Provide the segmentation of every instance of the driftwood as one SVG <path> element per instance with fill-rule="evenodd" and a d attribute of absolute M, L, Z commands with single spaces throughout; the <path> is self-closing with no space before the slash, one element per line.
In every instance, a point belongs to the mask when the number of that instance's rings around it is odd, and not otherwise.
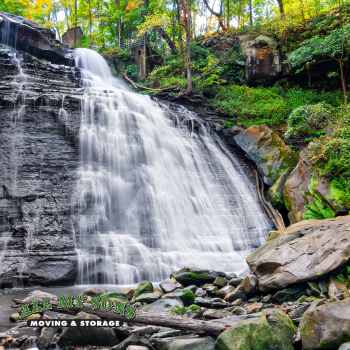
<path fill-rule="evenodd" d="M 158 89 L 148 88 L 136 83 L 130 79 L 127 75 L 127 71 L 126 70 L 123 74 L 124 78 L 129 81 L 129 82 L 135 86 L 137 86 L 144 89 L 154 91 L 159 91 L 174 90 L 178 90 L 179 88 L 179 86 L 170 87 L 166 88 Z"/>
<path fill-rule="evenodd" d="M 129 319 L 112 311 L 107 311 L 100 309 L 95 310 L 91 309 L 90 304 L 84 303 L 82 309 L 75 306 L 72 308 L 58 308 L 58 300 L 57 296 L 38 290 L 28 293 L 28 297 L 22 300 L 16 299 L 12 300 L 17 304 L 11 307 L 20 307 L 26 304 L 30 304 L 34 301 L 39 301 L 38 304 L 42 306 L 42 300 L 48 298 L 49 302 L 52 306 L 52 311 L 66 314 L 75 315 L 82 311 L 91 314 L 98 316 L 102 319 L 118 320 L 123 322 L 166 327 L 187 331 L 198 334 L 205 334 L 215 336 L 219 336 L 223 331 L 232 326 L 222 324 L 182 317 L 166 313 L 152 313 L 140 311 L 136 311 L 136 317 Z"/>
<path fill-rule="evenodd" d="M 261 203 L 266 213 L 274 224 L 276 226 L 277 230 L 281 230 L 285 228 L 285 225 L 282 217 L 278 210 L 274 209 L 270 202 L 267 201 L 264 195 L 263 186 L 263 182 L 259 175 L 258 175 L 257 171 L 255 171 L 256 179 L 256 184 L 258 196 Z"/>

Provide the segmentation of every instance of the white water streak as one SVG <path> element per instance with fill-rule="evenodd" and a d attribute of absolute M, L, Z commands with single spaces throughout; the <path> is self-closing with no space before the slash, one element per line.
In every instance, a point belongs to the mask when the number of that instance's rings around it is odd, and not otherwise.
<path fill-rule="evenodd" d="M 82 106 L 82 118 L 80 134 L 82 166 L 80 170 L 73 211 L 78 215 L 77 243 L 79 258 L 79 283 L 131 284 L 144 280 L 159 281 L 169 277 L 170 273 L 185 266 L 192 266 L 229 272 L 246 270 L 245 257 L 255 248 L 263 243 L 271 225 L 259 205 L 256 197 L 238 163 L 233 163 L 217 145 L 203 125 L 198 133 L 194 133 L 181 122 L 174 124 L 174 119 L 178 116 L 187 120 L 196 117 L 184 108 L 172 112 L 168 107 L 154 103 L 147 97 L 128 91 L 120 80 L 113 77 L 104 59 L 94 51 L 79 48 L 76 52 L 77 65 L 84 69 L 83 80 L 86 90 Z"/>

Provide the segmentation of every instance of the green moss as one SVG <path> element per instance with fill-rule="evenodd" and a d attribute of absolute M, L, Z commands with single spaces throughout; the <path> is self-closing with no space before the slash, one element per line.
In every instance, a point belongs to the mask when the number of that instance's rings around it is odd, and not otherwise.
<path fill-rule="evenodd" d="M 200 306 L 196 305 L 192 305 L 188 307 L 189 312 L 190 311 L 194 311 L 199 310 L 202 308 Z"/>
<path fill-rule="evenodd" d="M 181 305 L 175 305 L 169 312 L 172 314 L 178 315 L 182 315 L 186 313 L 187 311 L 185 307 Z"/>
<path fill-rule="evenodd" d="M 190 305 L 194 302 L 195 298 L 195 297 L 194 293 L 190 290 L 184 289 L 178 289 L 173 292 L 173 294 L 180 298 L 180 300 L 185 304 L 183 305 L 188 306 Z"/>
<path fill-rule="evenodd" d="M 101 301 L 108 298 L 109 299 L 115 299 L 128 301 L 127 295 L 125 293 L 111 292 L 110 293 L 106 293 L 101 295 L 100 297 Z"/>
<path fill-rule="evenodd" d="M 153 286 L 151 282 L 147 281 L 143 281 L 138 285 L 134 294 L 133 299 L 134 300 L 138 297 L 143 294 L 153 293 Z"/>

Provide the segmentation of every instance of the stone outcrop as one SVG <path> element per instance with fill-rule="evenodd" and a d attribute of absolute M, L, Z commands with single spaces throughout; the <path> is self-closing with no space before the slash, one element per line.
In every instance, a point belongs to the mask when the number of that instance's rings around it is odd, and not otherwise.
<path fill-rule="evenodd" d="M 16 48 L 19 51 L 23 51 L 38 58 L 46 60 L 56 64 L 63 64 L 69 66 L 74 66 L 74 59 L 66 57 L 66 48 L 59 42 L 61 41 L 55 39 L 55 32 L 32 21 L 19 16 L 17 16 L 0 11 L 0 43 Z"/>
<path fill-rule="evenodd" d="M 307 350 L 316 349 L 337 349 L 342 344 L 350 341 L 350 298 L 345 298 L 347 299 L 333 302 L 329 302 L 323 305 L 312 307 L 315 302 L 316 306 L 318 301 L 314 302 L 305 313 L 302 318 L 299 326 L 303 349 Z"/>
<path fill-rule="evenodd" d="M 256 275 L 259 281 L 259 290 L 266 291 L 283 288 L 293 284 L 315 280 L 335 270 L 343 265 L 350 257 L 350 216 L 345 216 L 332 219 L 320 220 L 308 220 L 293 225 L 283 230 L 271 232 L 268 237 L 266 242 L 246 259 L 251 269 Z"/>
<path fill-rule="evenodd" d="M 266 184 L 271 186 L 275 184 L 282 174 L 285 171 L 290 167 L 294 167 L 298 161 L 297 157 L 288 146 L 286 146 L 281 138 L 266 125 L 254 125 L 236 136 L 234 138 L 237 144 L 245 151 L 247 156 L 254 161 L 258 168 L 258 170 Z"/>
<path fill-rule="evenodd" d="M 316 170 L 312 168 L 309 159 L 309 154 L 310 150 L 306 148 L 300 154 L 300 158 L 297 165 L 290 175 L 285 184 L 283 194 L 284 202 L 286 207 L 289 212 L 288 216 L 291 223 L 295 223 L 305 219 L 318 219 L 331 218 L 339 215 L 343 215 L 349 212 L 349 207 L 341 201 L 342 192 L 331 183 L 327 181 L 324 177 L 320 176 Z"/>
<path fill-rule="evenodd" d="M 241 43 L 241 50 L 245 57 L 245 80 L 250 85 L 254 85 L 272 83 L 279 77 L 282 66 L 281 58 L 278 51 L 276 39 L 265 35 L 260 35 L 253 39 L 250 39 L 248 34 L 240 37 Z"/>
<path fill-rule="evenodd" d="M 20 284 L 60 285 L 71 284 L 76 280 L 77 263 L 71 213 L 71 200 L 76 184 L 76 171 L 79 164 L 78 137 L 80 122 L 79 69 L 42 63 L 27 54 L 19 54 L 3 48 L 0 52 L 0 77 L 5 77 L 0 84 L 0 140 L 1 144 L 0 161 L 1 166 L 0 177 L 0 278 L 1 288 Z M 60 112 L 63 105 L 66 113 Z"/>
<path fill-rule="evenodd" d="M 213 50 L 224 52 L 234 48 L 241 53 L 244 59 L 238 58 L 235 62 L 236 65 L 244 68 L 244 76 L 235 78 L 237 83 L 243 82 L 243 77 L 248 85 L 271 84 L 281 77 L 283 73 L 288 73 L 282 71 L 287 67 L 282 67 L 282 62 L 283 60 L 280 55 L 275 38 L 265 35 L 260 35 L 252 39 L 252 34 L 236 35 L 224 34 L 226 35 L 216 35 L 203 39 L 199 39 L 198 42 L 201 46 L 209 47 Z"/>

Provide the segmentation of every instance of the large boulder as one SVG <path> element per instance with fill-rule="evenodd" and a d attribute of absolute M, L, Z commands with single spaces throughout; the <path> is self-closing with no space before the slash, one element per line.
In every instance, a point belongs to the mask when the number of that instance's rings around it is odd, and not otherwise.
<path fill-rule="evenodd" d="M 291 224 L 308 219 L 321 219 L 332 218 L 338 215 L 342 215 L 349 212 L 349 206 L 345 204 L 342 200 L 344 193 L 334 185 L 334 182 L 329 182 L 314 169 L 312 169 L 309 159 L 310 155 L 310 150 L 306 147 L 300 154 L 299 162 L 286 181 L 283 192 L 284 204 L 289 212 L 288 216 Z"/>
<path fill-rule="evenodd" d="M 350 341 L 350 298 L 338 301 L 326 303 L 313 308 L 313 304 L 319 301 L 315 301 L 303 315 L 299 327 L 303 348 L 307 350 L 316 349 L 336 349 L 344 343 Z"/>
<path fill-rule="evenodd" d="M 243 321 L 236 324 L 222 333 L 218 338 L 215 344 L 215 350 L 234 350 L 238 349 L 243 350 L 294 350 L 293 343 L 293 337 L 297 330 L 289 318 L 280 310 L 269 310 L 265 313 L 262 313 L 258 319 Z"/>
<path fill-rule="evenodd" d="M 184 286 L 188 286 L 193 285 L 200 286 L 205 284 L 214 282 L 217 276 L 219 277 L 217 272 L 215 271 L 189 267 L 185 267 L 178 271 L 172 273 L 171 278 L 173 278 Z"/>
<path fill-rule="evenodd" d="M 65 48 L 59 41 L 55 39 L 55 32 L 49 29 L 44 27 L 39 24 L 25 18 L 0 11 L 0 42 L 5 45 L 15 47 L 19 51 L 23 51 L 39 58 L 48 60 L 56 64 L 63 64 L 69 66 L 74 65 L 74 60 L 65 57 Z"/>
<path fill-rule="evenodd" d="M 103 346 L 116 346 L 119 342 L 114 332 L 111 328 L 99 327 L 66 327 L 63 331 L 57 343 L 57 345 L 61 348 L 69 346 L 84 346 L 88 345 Z M 73 319 L 96 320 L 100 320 L 100 317 L 83 312 L 79 312 Z"/>
<path fill-rule="evenodd" d="M 318 278 L 335 270 L 344 264 L 350 258 L 350 216 L 345 216 L 332 219 L 320 220 L 309 220 L 297 223 L 285 229 L 273 233 L 268 236 L 267 241 L 246 259 L 251 269 L 258 278 L 260 291 L 266 291 L 285 288 L 289 285 L 318 279 Z"/>
<path fill-rule="evenodd" d="M 282 174 L 284 172 L 290 167 L 295 167 L 298 161 L 297 157 L 293 152 L 283 141 L 279 136 L 266 125 L 254 125 L 233 138 L 236 142 L 246 153 L 248 157 L 254 161 L 258 168 L 258 170 L 266 184 L 271 186 L 275 184 Z"/>

